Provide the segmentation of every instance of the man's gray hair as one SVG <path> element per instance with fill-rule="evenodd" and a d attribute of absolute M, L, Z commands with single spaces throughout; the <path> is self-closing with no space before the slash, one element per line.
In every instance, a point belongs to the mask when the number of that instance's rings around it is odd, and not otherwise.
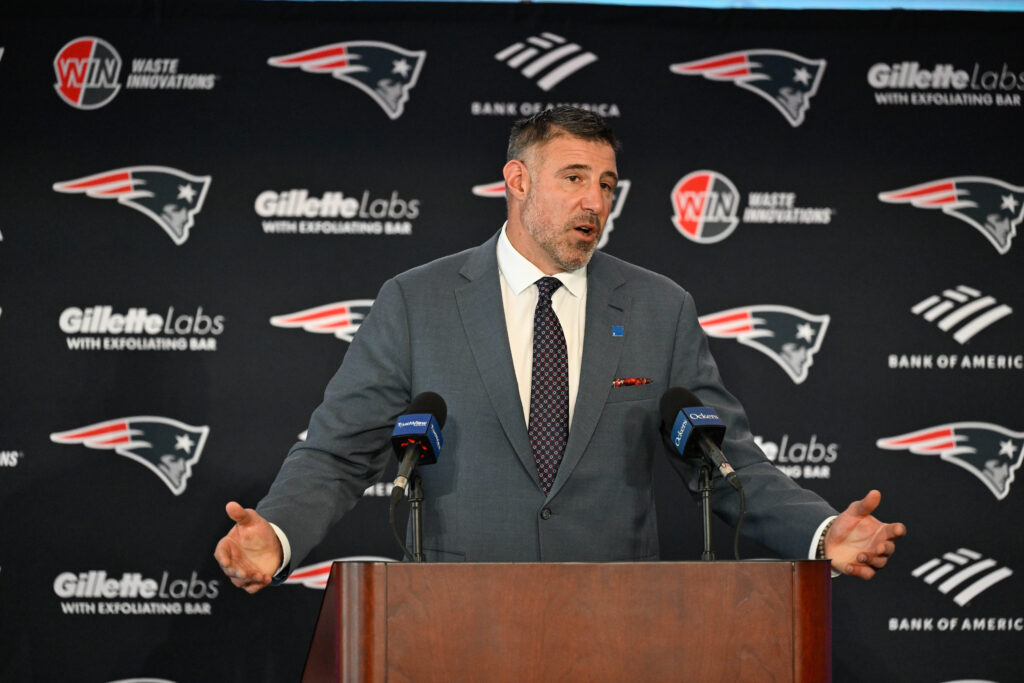
<path fill-rule="evenodd" d="M 597 114 L 580 108 L 568 106 L 559 106 L 517 121 L 513 125 L 507 148 L 507 162 L 516 159 L 521 160 L 526 150 L 533 146 L 544 143 L 560 135 L 566 134 L 585 140 L 608 143 L 614 151 L 619 149 L 619 144 L 610 126 Z"/>

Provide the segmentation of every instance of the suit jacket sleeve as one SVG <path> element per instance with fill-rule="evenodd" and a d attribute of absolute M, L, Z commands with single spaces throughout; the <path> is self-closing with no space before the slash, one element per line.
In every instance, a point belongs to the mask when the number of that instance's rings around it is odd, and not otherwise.
<path fill-rule="evenodd" d="M 257 512 L 284 530 L 292 549 L 292 566 L 301 561 L 337 521 L 357 503 L 365 489 L 378 480 L 392 454 L 389 438 L 396 419 L 409 406 L 409 328 L 404 297 L 396 281 L 390 280 L 384 284 L 338 370 L 327 386 L 323 400 L 312 415 L 306 439 L 292 447 L 268 493 L 257 506 Z"/>
<path fill-rule="evenodd" d="M 801 487 L 771 464 L 753 440 L 747 416 L 741 404 L 725 387 L 709 348 L 707 338 L 699 324 L 693 298 L 684 290 L 678 317 L 672 372 L 674 384 L 688 388 L 700 397 L 705 405 L 714 407 L 727 425 L 726 437 L 721 448 L 741 480 L 746 498 L 747 513 L 742 528 L 743 534 L 787 558 L 805 558 L 815 531 L 826 517 L 836 514 L 835 509 L 815 493 Z M 739 517 L 739 498 L 736 492 L 716 475 L 713 502 L 714 512 L 734 527 Z M 691 492 L 698 492 L 699 464 L 672 456 L 671 463 L 679 471 Z"/>

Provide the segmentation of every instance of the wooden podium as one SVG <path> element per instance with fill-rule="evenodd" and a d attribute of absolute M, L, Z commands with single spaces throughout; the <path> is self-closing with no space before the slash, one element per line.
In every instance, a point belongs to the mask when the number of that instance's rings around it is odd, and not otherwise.
<path fill-rule="evenodd" d="M 302 679 L 306 683 L 325 681 L 395 682 L 548 681 L 778 681 L 816 683 L 831 680 L 831 599 L 829 562 L 807 561 L 492 564 L 334 563 Z"/>

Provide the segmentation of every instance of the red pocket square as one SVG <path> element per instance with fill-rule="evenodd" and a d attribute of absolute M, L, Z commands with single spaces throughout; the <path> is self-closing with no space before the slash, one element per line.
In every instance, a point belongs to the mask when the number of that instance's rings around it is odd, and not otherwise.
<path fill-rule="evenodd" d="M 639 377 L 633 377 L 629 378 L 621 378 L 613 380 L 613 387 L 633 386 L 649 384 L 653 383 L 653 380 L 649 378 Z"/>

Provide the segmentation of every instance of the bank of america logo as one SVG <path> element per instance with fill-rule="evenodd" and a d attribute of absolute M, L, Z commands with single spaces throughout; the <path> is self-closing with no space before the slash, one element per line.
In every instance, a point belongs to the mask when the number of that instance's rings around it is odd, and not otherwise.
<path fill-rule="evenodd" d="M 496 59 L 519 71 L 526 77 L 534 81 L 542 90 L 547 91 L 575 72 L 596 61 L 598 57 L 589 51 L 584 52 L 580 45 L 567 42 L 565 38 L 545 31 L 538 36 L 531 36 L 524 40 L 514 43 L 494 55 Z"/>
<path fill-rule="evenodd" d="M 960 285 L 954 289 L 946 289 L 939 295 L 933 295 L 914 305 L 910 311 L 930 322 L 934 322 L 938 328 L 945 332 L 950 332 L 957 343 L 964 344 L 976 335 L 997 321 L 1011 314 L 1013 309 L 1004 304 L 999 304 L 992 296 L 983 296 L 980 291 L 964 285 Z"/>
<path fill-rule="evenodd" d="M 940 592 L 947 595 L 952 594 L 954 602 L 962 607 L 980 594 L 997 583 L 1011 576 L 1014 571 L 1004 566 L 1000 568 L 995 560 L 983 557 L 979 552 L 960 547 L 956 552 L 948 552 L 921 565 L 913 571 L 912 575 L 930 585 L 936 585 Z"/>

